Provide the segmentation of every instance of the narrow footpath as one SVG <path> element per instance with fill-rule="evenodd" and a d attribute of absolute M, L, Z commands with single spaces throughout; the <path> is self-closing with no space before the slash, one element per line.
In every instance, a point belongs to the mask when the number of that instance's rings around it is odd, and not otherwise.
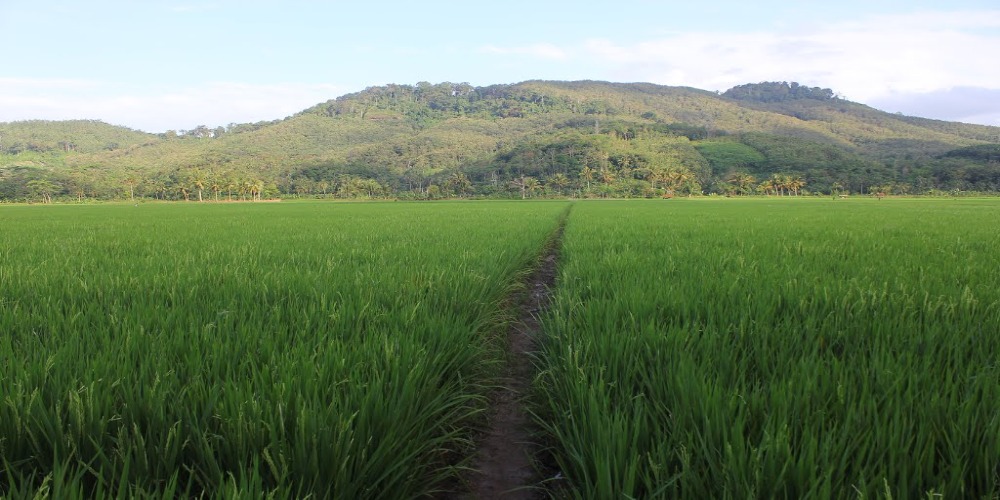
<path fill-rule="evenodd" d="M 535 371 L 531 357 L 536 348 L 536 340 L 541 334 L 541 326 L 538 318 L 548 306 L 555 284 L 566 212 L 538 264 L 525 283 L 526 287 L 513 304 L 516 318 L 508 330 L 508 347 L 507 364 L 501 383 L 502 388 L 492 396 L 488 428 L 478 445 L 478 453 L 472 465 L 475 470 L 469 476 L 469 489 L 465 497 L 475 499 L 528 499 L 545 498 L 544 492 L 538 488 L 540 481 L 535 460 L 539 450 L 532 434 L 532 420 L 525 407 L 524 399 L 528 396 Z"/>

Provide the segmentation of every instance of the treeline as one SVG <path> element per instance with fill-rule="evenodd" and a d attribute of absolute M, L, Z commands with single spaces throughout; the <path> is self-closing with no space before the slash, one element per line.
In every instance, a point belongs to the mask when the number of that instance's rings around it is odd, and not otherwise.
<path fill-rule="evenodd" d="M 164 200 L 209 201 L 248 201 L 283 197 L 378 198 L 431 199 L 458 197 L 530 198 L 535 197 L 660 197 L 710 195 L 743 196 L 758 195 L 797 196 L 819 194 L 922 194 L 1000 191 L 1000 163 L 994 159 L 994 149 L 980 147 L 966 148 L 930 158 L 896 158 L 890 163 L 874 161 L 829 145 L 767 134 L 714 135 L 707 138 L 697 127 L 652 125 L 642 126 L 608 122 L 595 132 L 589 123 L 567 124 L 551 134 L 463 157 L 431 147 L 427 150 L 444 156 L 422 163 L 391 144 L 363 150 L 342 160 L 312 162 L 284 167 L 234 168 L 224 163 L 160 170 L 150 169 L 50 168 L 30 163 L 0 167 L 0 199 L 7 201 Z M 436 163 L 447 164 L 446 168 L 434 168 Z"/>

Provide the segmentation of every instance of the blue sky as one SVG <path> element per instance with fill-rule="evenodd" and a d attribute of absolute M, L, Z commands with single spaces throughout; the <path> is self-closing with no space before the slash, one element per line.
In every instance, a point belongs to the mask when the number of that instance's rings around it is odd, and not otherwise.
<path fill-rule="evenodd" d="M 532 1 L 260 1 L 0 0 L 0 122 L 29 119 L 97 119 L 150 132 L 283 118 L 319 102 L 378 84 L 452 81 L 483 85 L 531 79 L 641 81 L 718 90 L 756 81 L 791 81 L 831 88 L 843 96 L 887 111 L 1000 126 L 1000 9 L 994 0 L 885 0 L 824 2 L 750 1 L 681 2 L 642 0 L 610 2 Z"/>

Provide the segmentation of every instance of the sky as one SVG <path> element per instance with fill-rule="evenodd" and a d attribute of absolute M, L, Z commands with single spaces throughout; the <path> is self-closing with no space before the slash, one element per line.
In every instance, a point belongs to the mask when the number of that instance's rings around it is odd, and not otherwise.
<path fill-rule="evenodd" d="M 153 133 L 284 118 L 311 106 L 373 85 L 462 82 L 478 86 L 537 79 L 642 82 L 723 91 L 735 85 L 765 81 L 785 81 L 832 89 L 840 96 L 890 112 L 1000 126 L 1000 6 L 996 0 L 961 0 L 717 1 L 710 2 L 639 0 L 592 2 L 553 0 L 396 1 L 284 0 L 0 0 L 0 122 L 34 119 L 94 119 Z"/>

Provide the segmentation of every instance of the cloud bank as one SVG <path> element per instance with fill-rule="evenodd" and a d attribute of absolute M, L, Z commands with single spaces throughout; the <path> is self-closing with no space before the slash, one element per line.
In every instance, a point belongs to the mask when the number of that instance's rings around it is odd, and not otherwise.
<path fill-rule="evenodd" d="M 89 80 L 0 78 L 0 121 L 10 121 L 34 119 L 56 120 L 79 119 L 96 119 L 149 132 L 161 132 L 171 129 L 192 129 L 199 125 L 211 126 L 279 119 L 342 94 L 344 89 L 335 85 L 283 84 L 261 85 L 227 82 L 214 82 L 180 87 L 146 88 Z"/>
<path fill-rule="evenodd" d="M 992 124 L 1000 123 L 997 95 L 1000 90 L 1000 65 L 992 64 L 992 54 L 1000 54 L 1000 10 L 952 12 L 922 12 L 891 16 L 873 16 L 848 22 L 795 26 L 778 30 L 737 33 L 705 32 L 684 32 L 624 45 L 607 38 L 592 38 L 574 46 L 536 45 L 550 47 L 546 52 L 589 63 L 601 78 L 619 81 L 646 81 L 668 85 L 688 86 L 710 90 L 725 90 L 735 85 L 764 81 L 796 81 L 803 84 L 830 88 L 847 99 L 928 117 Z M 497 53 L 545 57 L 527 50 L 492 48 Z"/>

